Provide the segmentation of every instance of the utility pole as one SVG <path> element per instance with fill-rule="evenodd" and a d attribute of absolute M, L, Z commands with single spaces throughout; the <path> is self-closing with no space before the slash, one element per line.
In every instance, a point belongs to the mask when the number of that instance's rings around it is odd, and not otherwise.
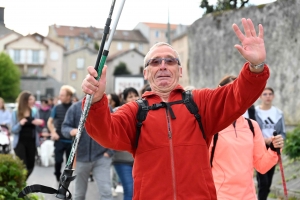
<path fill-rule="evenodd" d="M 171 35 L 170 26 L 169 11 L 169 0 L 168 1 L 168 19 L 167 30 L 167 34 L 168 44 L 171 44 Z"/>

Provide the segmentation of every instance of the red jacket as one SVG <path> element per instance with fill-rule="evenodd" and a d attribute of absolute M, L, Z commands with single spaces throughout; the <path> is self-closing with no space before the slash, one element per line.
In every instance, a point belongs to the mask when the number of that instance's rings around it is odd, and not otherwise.
<path fill-rule="evenodd" d="M 138 106 L 136 102 L 129 103 L 124 105 L 115 113 L 111 114 L 108 107 L 108 102 L 105 96 L 98 102 L 93 104 L 90 109 L 85 125 L 87 131 L 89 135 L 105 147 L 120 150 L 126 150 L 132 153 L 135 159 L 133 171 L 134 185 L 134 200 L 166 200 L 170 199 L 179 200 L 193 200 L 197 199 L 206 200 L 213 200 L 217 199 L 209 161 L 208 148 L 213 134 L 223 129 L 240 116 L 254 103 L 262 92 L 269 76 L 269 70 L 267 66 L 262 73 L 258 74 L 251 73 L 248 68 L 248 64 L 245 64 L 239 77 L 231 84 L 213 90 L 209 89 L 193 90 L 193 97 L 195 102 L 198 106 L 207 139 L 204 140 L 198 124 L 195 118 L 188 110 L 184 104 L 176 104 L 172 106 L 176 119 L 171 119 L 165 109 L 150 110 L 142 127 L 137 150 L 135 151 L 134 147 L 136 134 L 136 115 L 138 110 Z M 170 102 L 182 99 L 181 95 L 183 91 L 182 86 L 177 86 L 170 94 L 168 101 Z M 161 102 L 161 98 L 152 92 L 146 92 L 144 96 L 148 101 L 149 105 Z"/>

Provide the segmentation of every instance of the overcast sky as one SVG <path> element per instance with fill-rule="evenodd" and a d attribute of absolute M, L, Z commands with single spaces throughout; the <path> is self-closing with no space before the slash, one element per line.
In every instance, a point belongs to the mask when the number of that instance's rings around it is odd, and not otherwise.
<path fill-rule="evenodd" d="M 24 35 L 31 34 L 37 32 L 45 36 L 48 34 L 48 26 L 54 24 L 72 26 L 81 26 L 86 27 L 91 26 L 103 28 L 105 24 L 112 0 L 0 0 L 0 7 L 5 7 L 5 13 L 4 18 L 6 27 Z M 132 29 L 140 22 L 147 22 L 168 23 L 168 9 L 169 7 L 170 19 L 170 23 L 189 25 L 202 16 L 204 11 L 199 7 L 201 0 L 127 0 L 124 7 L 117 29 Z M 253 4 L 261 4 L 276 1 L 274 0 L 249 0 Z M 211 4 L 215 3 L 218 0 L 209 0 Z M 117 0 L 117 7 L 120 1 Z"/>

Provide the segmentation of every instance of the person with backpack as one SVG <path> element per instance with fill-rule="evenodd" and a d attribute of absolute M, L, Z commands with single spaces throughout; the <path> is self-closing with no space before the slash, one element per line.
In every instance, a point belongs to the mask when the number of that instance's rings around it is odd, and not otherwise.
<path fill-rule="evenodd" d="M 88 67 L 88 74 L 82 83 L 82 89 L 84 93 L 93 95 L 92 103 L 85 123 L 85 127 L 90 136 L 105 147 L 130 152 L 134 158 L 133 174 L 134 182 L 134 189 L 133 200 L 144 199 L 154 199 L 158 200 L 173 199 L 208 199 L 213 200 L 217 199 L 216 192 L 209 163 L 208 148 L 213 135 L 228 126 L 251 106 L 263 91 L 270 73 L 268 66 L 264 63 L 266 55 L 263 37 L 263 28 L 260 24 L 258 37 L 251 19 L 242 18 L 242 22 L 245 32 L 245 36 L 236 24 L 232 26 L 242 45 L 234 45 L 247 61 L 241 70 L 239 77 L 231 84 L 215 89 L 196 89 L 184 92 L 183 87 L 179 85 L 179 79 L 182 75 L 182 69 L 179 54 L 172 46 L 164 42 L 156 43 L 145 56 L 144 63 L 144 78 L 148 80 L 152 91 L 148 91 L 143 94 L 143 100 L 125 104 L 114 113 L 110 114 L 107 98 L 105 94 L 107 66 L 104 66 L 101 78 L 96 81 L 97 72 L 92 66 Z"/>
<path fill-rule="evenodd" d="M 265 146 L 263 137 L 259 126 L 256 121 L 241 116 L 235 120 L 227 127 L 221 131 L 215 134 L 211 143 L 209 150 L 210 154 L 210 161 L 212 169 L 212 172 L 218 199 L 225 199 L 238 200 L 242 199 L 255 200 L 257 199 L 253 177 L 253 168 L 263 174 L 273 167 L 278 161 L 278 157 L 276 151 L 277 148 L 283 148 L 283 139 L 281 135 L 273 136 L 271 138 L 271 148 L 267 149 Z M 237 78 L 234 76 L 226 76 L 219 82 L 219 87 L 223 87 L 228 84 L 230 84 Z"/>
<path fill-rule="evenodd" d="M 82 134 L 81 134 L 76 155 L 76 164 L 75 171 L 76 175 L 75 184 L 75 192 L 72 200 L 81 200 L 86 199 L 86 193 L 88 185 L 88 179 L 90 176 L 91 171 L 97 183 L 99 194 L 102 200 L 113 200 L 111 189 L 110 167 L 112 162 L 112 157 L 114 153 L 112 150 L 103 147 L 97 143 L 87 134 L 85 129 L 83 128 Z M 68 139 L 75 137 L 78 131 L 78 127 L 82 111 L 81 108 L 81 99 L 80 101 L 73 103 L 67 111 L 62 124 L 61 131 L 63 136 Z"/>
<path fill-rule="evenodd" d="M 267 148 L 271 148 L 272 142 L 272 135 L 274 131 L 275 131 L 285 139 L 286 137 L 285 123 L 283 114 L 281 110 L 272 105 L 273 100 L 275 96 L 274 95 L 274 90 L 270 87 L 266 87 L 260 96 L 261 104 L 255 107 L 256 115 L 255 115 L 257 123 L 258 123 L 261 129 L 263 138 L 264 138 L 265 144 Z M 269 171 L 265 173 L 260 173 L 262 172 L 257 171 L 258 195 L 258 200 L 267 200 L 268 195 L 270 191 L 270 188 L 272 184 L 272 180 L 276 166 L 276 162 Z"/>

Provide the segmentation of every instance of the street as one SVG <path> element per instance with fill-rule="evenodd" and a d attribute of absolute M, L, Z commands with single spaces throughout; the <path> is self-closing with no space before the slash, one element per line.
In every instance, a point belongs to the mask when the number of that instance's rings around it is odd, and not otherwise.
<path fill-rule="evenodd" d="M 39 184 L 57 189 L 57 186 L 56 179 L 53 173 L 54 171 L 54 166 L 45 167 L 37 165 L 36 164 L 33 172 L 27 181 L 27 185 Z M 99 199 L 99 193 L 96 184 L 95 180 L 94 182 L 89 182 L 88 185 L 87 195 L 86 196 L 86 200 L 95 200 Z M 40 195 L 44 197 L 44 198 L 41 197 L 42 200 L 55 200 L 59 199 L 55 197 L 55 194 L 38 194 Z M 70 192 L 71 191 L 72 195 L 74 195 L 74 181 L 72 181 L 69 187 Z M 121 200 L 124 198 L 123 197 L 122 193 L 118 193 L 118 196 L 113 198 L 113 200 Z"/>

